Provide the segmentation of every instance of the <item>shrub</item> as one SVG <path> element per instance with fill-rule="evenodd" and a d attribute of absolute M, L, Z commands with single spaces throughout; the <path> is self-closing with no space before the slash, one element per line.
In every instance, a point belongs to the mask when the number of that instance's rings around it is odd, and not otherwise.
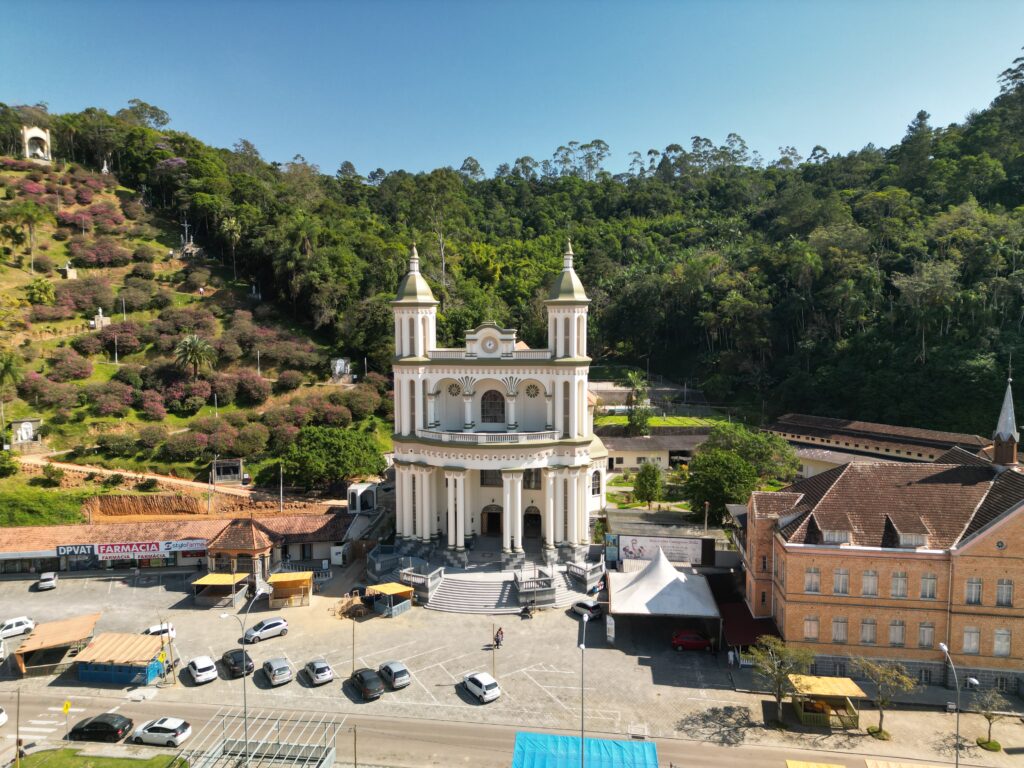
<path fill-rule="evenodd" d="M 114 380 L 101 384 L 88 385 L 85 390 L 87 399 L 91 402 L 95 413 L 100 416 L 125 416 L 135 399 L 133 389 L 128 385 Z"/>
<path fill-rule="evenodd" d="M 102 482 L 103 486 L 114 487 L 119 486 L 123 484 L 125 480 L 124 474 L 114 473 L 104 478 Z"/>
<path fill-rule="evenodd" d="M 122 210 L 126 218 L 130 220 L 137 220 L 145 215 L 145 211 L 142 203 L 138 200 L 133 199 L 122 204 Z"/>
<path fill-rule="evenodd" d="M 21 398 L 27 402 L 65 411 L 69 410 L 78 404 L 79 387 L 74 385 L 57 383 L 45 378 L 38 373 L 33 371 L 27 373 L 18 385 L 17 390 Z"/>
<path fill-rule="evenodd" d="M 48 274 L 54 270 L 54 262 L 49 256 L 42 254 L 36 254 L 34 265 L 37 271 L 44 274 Z M 42 250 L 46 250 L 47 243 L 43 243 L 38 247 Z"/>
<path fill-rule="evenodd" d="M 153 280 L 155 276 L 155 270 L 151 263 L 138 263 L 133 268 L 130 273 L 131 276 L 146 280 Z M 140 249 L 136 249 L 136 253 L 132 256 L 137 260 L 139 260 L 137 254 Z"/>
<path fill-rule="evenodd" d="M 248 412 L 244 411 L 233 411 L 222 415 L 222 418 L 237 428 L 241 428 L 247 425 L 250 421 Z"/>
<path fill-rule="evenodd" d="M 0 478 L 13 476 L 19 471 L 20 467 L 10 451 L 0 450 Z"/>
<path fill-rule="evenodd" d="M 143 426 L 138 432 L 137 439 L 140 446 L 151 451 L 167 439 L 167 429 L 158 425 Z"/>
<path fill-rule="evenodd" d="M 158 291 L 151 299 L 150 305 L 156 309 L 165 309 L 173 304 L 173 298 L 169 292 L 165 291 Z"/>
<path fill-rule="evenodd" d="M 94 198 L 93 191 L 87 187 L 79 187 L 76 191 L 76 199 L 79 204 L 84 205 L 88 205 L 92 203 Z"/>
<path fill-rule="evenodd" d="M 143 290 L 133 287 L 125 287 L 119 292 L 118 299 L 124 302 L 124 308 L 128 311 L 136 311 L 149 308 L 151 300 L 151 291 L 147 290 Z"/>
<path fill-rule="evenodd" d="M 135 489 L 141 492 L 150 492 L 158 490 L 158 481 L 154 478 L 146 478 L 146 479 L 136 484 Z"/>
<path fill-rule="evenodd" d="M 57 466 L 49 463 L 44 465 L 42 470 L 42 474 L 47 484 L 54 486 L 59 486 L 65 475 L 64 470 Z"/>
<path fill-rule="evenodd" d="M 120 367 L 113 377 L 114 380 L 124 383 L 135 389 L 141 390 L 143 387 L 142 374 L 142 367 L 138 365 L 127 364 Z"/>
<path fill-rule="evenodd" d="M 206 449 L 208 441 L 206 434 L 190 431 L 170 435 L 166 441 L 163 449 L 167 458 L 172 461 L 194 461 L 201 457 Z"/>
<path fill-rule="evenodd" d="M 56 301 L 56 291 L 53 283 L 45 278 L 36 278 L 25 288 L 27 300 L 34 305 L 53 305 Z"/>
<path fill-rule="evenodd" d="M 291 424 L 283 423 L 276 426 L 270 427 L 270 443 L 272 448 L 275 453 L 280 453 L 287 449 L 297 439 L 299 432 L 299 427 Z"/>
<path fill-rule="evenodd" d="M 252 370 L 244 370 L 237 375 L 238 387 L 237 399 L 242 403 L 250 405 L 259 405 L 266 401 L 271 392 L 269 383 Z"/>
<path fill-rule="evenodd" d="M 72 349 L 65 348 L 56 350 L 50 359 L 50 370 L 48 377 L 51 381 L 62 382 L 87 378 L 92 374 L 93 368 L 92 363 Z"/>
<path fill-rule="evenodd" d="M 367 384 L 360 384 L 346 392 L 346 404 L 354 419 L 362 420 L 373 414 L 381 404 L 381 398 L 376 389 Z"/>
<path fill-rule="evenodd" d="M 280 392 L 287 392 L 296 389 L 302 385 L 305 380 L 305 376 L 301 372 L 294 370 L 285 370 L 280 373 L 275 385 L 275 389 Z"/>
<path fill-rule="evenodd" d="M 231 454 L 235 452 L 235 441 L 238 436 L 238 430 L 227 422 L 217 419 L 218 423 L 215 429 L 207 434 L 208 442 L 208 450 L 214 453 L 222 456 Z"/>
<path fill-rule="evenodd" d="M 121 247 L 117 240 L 108 236 L 102 236 L 91 242 L 73 238 L 68 249 L 76 263 L 90 267 L 111 267 L 127 265 L 132 257 L 127 250 Z"/>
<path fill-rule="evenodd" d="M 181 287 L 187 291 L 197 291 L 202 287 L 208 285 L 210 278 L 210 271 L 203 268 L 195 268 L 190 270 Z"/>
<path fill-rule="evenodd" d="M 231 337 L 222 337 L 215 342 L 214 345 L 218 352 L 218 359 L 227 362 L 232 362 L 240 359 L 243 355 L 243 351 L 240 345 Z"/>
<path fill-rule="evenodd" d="M 382 397 L 386 394 L 389 388 L 389 383 L 386 377 L 376 372 L 370 372 L 365 374 L 363 381 L 366 384 L 375 388 Z"/>
<path fill-rule="evenodd" d="M 245 426 L 240 429 L 234 442 L 234 448 L 237 455 L 245 457 L 251 457 L 262 453 L 266 450 L 270 437 L 270 432 L 263 424 L 253 423 Z"/>
<path fill-rule="evenodd" d="M 91 333 L 73 338 L 70 343 L 73 348 L 82 355 L 89 356 L 99 354 L 103 348 L 103 343 L 99 335 L 95 333 Z"/>
<path fill-rule="evenodd" d="M 58 304 L 53 306 L 39 305 L 32 306 L 30 313 L 30 321 L 38 323 L 67 319 L 73 316 L 74 312 L 70 306 L 62 305 Z"/>
<path fill-rule="evenodd" d="M 135 439 L 129 435 L 123 434 L 102 434 L 97 439 L 97 445 L 102 453 L 112 456 L 127 456 L 135 454 L 137 448 Z"/>
<path fill-rule="evenodd" d="M 109 283 L 106 279 L 98 277 L 88 277 L 73 281 L 64 281 L 58 284 L 56 288 L 58 305 L 68 305 L 76 311 L 88 312 L 91 316 L 99 308 L 103 308 L 107 313 L 114 305 L 114 294 Z"/>
<path fill-rule="evenodd" d="M 231 374 L 216 374 L 211 377 L 209 381 L 213 394 L 217 394 L 217 402 L 219 406 L 224 406 L 234 402 L 238 389 L 238 381 L 237 377 Z"/>
<path fill-rule="evenodd" d="M 159 254 L 156 248 L 147 244 L 141 244 L 132 252 L 132 257 L 136 262 L 149 263 L 155 262 Z M 152 267 L 150 267 L 150 275 L 152 278 Z M 142 265 L 137 265 L 136 268 Z"/>
<path fill-rule="evenodd" d="M 146 390 L 141 393 L 138 402 L 138 407 L 146 419 L 154 421 L 161 421 L 167 416 L 167 411 L 164 405 L 164 399 L 162 394 L 155 390 Z"/>

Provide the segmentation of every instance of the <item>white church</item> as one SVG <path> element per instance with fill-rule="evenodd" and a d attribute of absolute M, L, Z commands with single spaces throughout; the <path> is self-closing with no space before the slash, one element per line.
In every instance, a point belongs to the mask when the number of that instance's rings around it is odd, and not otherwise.
<path fill-rule="evenodd" d="M 436 347 L 437 302 L 421 272 L 415 247 L 393 303 L 395 337 L 394 382 L 395 402 L 396 542 L 403 552 L 420 555 L 439 551 L 450 565 L 466 565 L 468 547 L 498 550 L 506 568 L 521 565 L 527 557 L 548 562 L 581 560 L 591 539 L 591 517 L 603 509 L 607 452 L 592 428 L 594 401 L 588 391 L 587 320 L 589 300 L 574 269 L 571 242 L 547 301 L 548 337 L 546 349 L 532 349 L 516 338 L 516 331 L 488 323 L 466 332 L 464 348 Z"/>

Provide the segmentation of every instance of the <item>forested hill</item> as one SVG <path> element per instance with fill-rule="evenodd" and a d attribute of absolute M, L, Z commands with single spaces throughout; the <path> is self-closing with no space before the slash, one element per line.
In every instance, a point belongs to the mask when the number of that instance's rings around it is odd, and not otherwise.
<path fill-rule="evenodd" d="M 138 100 L 114 115 L 99 109 L 61 115 L 0 105 L 0 152 L 15 151 L 17 126 L 25 119 L 52 127 L 57 156 L 98 169 L 106 157 L 123 185 L 143 191 L 145 203 L 175 218 L 186 216 L 200 240 L 285 309 L 333 337 L 339 351 L 370 358 L 370 369 L 388 370 L 392 340 L 389 305 L 414 239 L 442 310 L 439 332 L 447 344 L 484 319 L 516 327 L 530 344 L 544 343 L 543 289 L 559 267 L 567 235 L 573 239 L 578 271 L 593 301 L 590 348 L 597 357 L 651 365 L 652 371 L 701 383 L 712 402 L 745 402 L 770 414 L 788 410 L 988 433 L 994 424 L 1010 354 L 1024 365 L 1020 336 L 1024 314 L 1024 57 L 998 77 L 999 94 L 988 108 L 947 127 L 931 126 L 926 112 L 918 112 L 899 145 L 833 155 L 819 145 L 804 159 L 789 147 L 773 162 L 763 163 L 733 134 L 720 147 L 704 138 L 632 155 L 631 171 L 614 176 L 602 169 L 609 150 L 601 140 L 560 147 L 548 161 L 521 157 L 487 177 L 476 161 L 423 174 L 377 170 L 361 177 L 349 162 L 328 176 L 299 157 L 287 164 L 265 163 L 253 145 L 243 139 L 231 150 L 214 148 L 167 126 L 167 114 Z"/>

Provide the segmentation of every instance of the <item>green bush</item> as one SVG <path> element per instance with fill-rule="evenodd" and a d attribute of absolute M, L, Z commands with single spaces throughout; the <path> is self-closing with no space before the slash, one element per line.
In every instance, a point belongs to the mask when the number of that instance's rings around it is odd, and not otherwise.
<path fill-rule="evenodd" d="M 106 477 L 103 481 L 103 486 L 114 487 L 119 486 L 123 484 L 125 479 L 124 474 L 116 473 Z"/>
<path fill-rule="evenodd" d="M 14 458 L 10 451 L 0 451 L 0 478 L 14 476 L 19 470 L 19 464 Z"/>
<path fill-rule="evenodd" d="M 158 489 L 158 481 L 154 478 L 148 478 L 136 484 L 136 490 L 146 492 L 154 491 Z"/>
<path fill-rule="evenodd" d="M 65 471 L 59 467 L 52 464 L 45 464 L 42 470 L 42 474 L 47 483 L 52 486 L 59 486 L 65 475 Z"/>

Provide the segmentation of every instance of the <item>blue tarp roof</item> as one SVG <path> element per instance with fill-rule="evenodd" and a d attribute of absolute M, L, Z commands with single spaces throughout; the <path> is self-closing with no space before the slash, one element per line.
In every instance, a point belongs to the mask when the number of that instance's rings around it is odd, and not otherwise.
<path fill-rule="evenodd" d="M 519 732 L 516 737 L 513 759 L 511 768 L 577 768 L 580 764 L 580 737 Z M 645 741 L 626 741 L 590 738 L 585 738 L 584 755 L 586 768 L 658 768 L 656 744 Z"/>

